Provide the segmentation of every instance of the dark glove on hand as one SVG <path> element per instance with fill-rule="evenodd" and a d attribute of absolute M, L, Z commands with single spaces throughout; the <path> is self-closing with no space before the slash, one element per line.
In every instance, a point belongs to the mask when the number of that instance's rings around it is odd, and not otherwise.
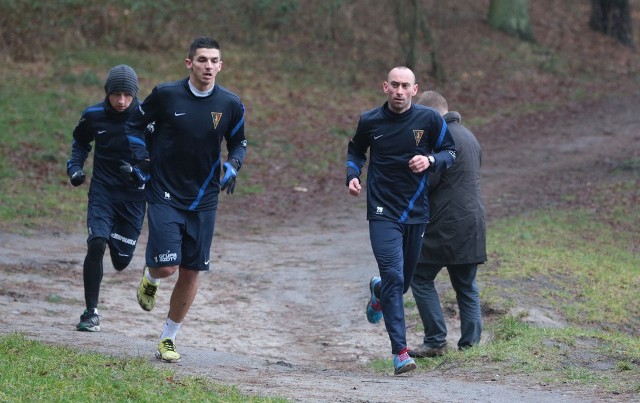
<path fill-rule="evenodd" d="M 78 169 L 72 172 L 69 172 L 70 183 L 75 187 L 79 186 L 85 182 L 86 176 L 83 170 L 82 169 Z"/>
<path fill-rule="evenodd" d="M 121 161 L 120 171 L 122 175 L 130 181 L 139 185 L 147 183 L 150 179 L 150 174 L 147 172 L 149 165 L 148 161 L 142 161 L 137 165 L 132 165 L 125 161 Z"/>
<path fill-rule="evenodd" d="M 224 191 L 226 188 L 226 193 L 229 194 L 234 192 L 237 174 L 240 166 L 237 160 L 233 159 L 224 163 L 223 168 L 224 174 L 223 178 L 221 182 L 221 191 Z"/>

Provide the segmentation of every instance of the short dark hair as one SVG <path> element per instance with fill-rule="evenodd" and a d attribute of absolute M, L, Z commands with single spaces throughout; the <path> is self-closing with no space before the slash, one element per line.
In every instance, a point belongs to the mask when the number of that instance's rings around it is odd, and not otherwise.
<path fill-rule="evenodd" d="M 198 49 L 204 48 L 209 49 L 216 49 L 220 50 L 220 46 L 217 41 L 209 37 L 204 37 L 200 36 L 193 39 L 189 48 L 189 52 L 188 57 L 192 61 Z"/>

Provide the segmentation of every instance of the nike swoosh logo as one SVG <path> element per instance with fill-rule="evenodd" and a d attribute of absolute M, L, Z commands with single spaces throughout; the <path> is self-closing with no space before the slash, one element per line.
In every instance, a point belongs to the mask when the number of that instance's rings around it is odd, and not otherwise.
<path fill-rule="evenodd" d="M 174 116 L 178 117 L 179 116 L 185 115 L 187 113 L 182 113 L 174 112 Z"/>
<path fill-rule="evenodd" d="M 128 254 L 124 254 L 119 252 L 118 255 L 122 257 L 129 257 L 129 256 Z"/>
<path fill-rule="evenodd" d="M 384 135 L 377 135 L 379 136 L 374 136 L 373 139 L 376 140 L 383 136 Z"/>
<path fill-rule="evenodd" d="M 106 130 L 100 130 L 96 133 L 101 134 L 102 134 L 106 132 Z"/>
<path fill-rule="evenodd" d="M 211 260 L 208 260 L 204 262 L 206 264 L 204 265 L 208 265 L 210 261 Z"/>

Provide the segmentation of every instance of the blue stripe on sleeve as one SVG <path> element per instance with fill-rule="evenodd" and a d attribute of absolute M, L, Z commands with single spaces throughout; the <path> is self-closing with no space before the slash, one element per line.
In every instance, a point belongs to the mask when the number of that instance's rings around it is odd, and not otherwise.
<path fill-rule="evenodd" d="M 90 107 L 86 109 L 85 109 L 84 113 L 90 112 L 103 111 L 104 111 L 104 106 L 100 105 L 101 106 L 96 106 Z"/>
<path fill-rule="evenodd" d="M 347 161 L 346 165 L 348 169 L 349 167 L 352 168 L 356 170 L 357 175 L 360 175 L 361 173 L 360 168 L 352 161 Z"/>
<path fill-rule="evenodd" d="M 448 126 L 447 125 L 446 121 L 443 120 L 443 123 L 441 131 L 439 135 L 437 143 L 435 148 L 438 149 L 441 145 Z"/>
<path fill-rule="evenodd" d="M 146 147 L 146 145 L 145 141 L 137 137 L 131 135 L 127 135 L 128 140 L 132 143 L 140 145 L 144 147 Z"/>
<path fill-rule="evenodd" d="M 242 109 L 243 113 L 242 117 L 235 127 L 233 129 L 231 133 L 230 132 L 230 137 L 233 137 L 244 123 L 244 105 L 242 105 Z"/>

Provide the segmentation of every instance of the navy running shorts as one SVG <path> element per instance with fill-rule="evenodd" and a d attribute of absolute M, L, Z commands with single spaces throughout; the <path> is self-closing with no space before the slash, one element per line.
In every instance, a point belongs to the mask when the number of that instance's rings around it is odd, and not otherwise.
<path fill-rule="evenodd" d="M 210 254 L 215 224 L 216 210 L 196 211 L 183 210 L 161 203 L 149 203 L 147 215 L 148 219 L 149 235 L 146 252 L 146 264 L 150 267 L 178 266 L 194 270 L 203 271 L 209 270 Z"/>
<path fill-rule="evenodd" d="M 95 238 L 106 238 L 111 252 L 125 258 L 132 258 L 143 226 L 146 206 L 146 201 L 131 201 L 113 200 L 110 195 L 97 192 L 89 192 L 87 215 L 88 242 Z"/>

